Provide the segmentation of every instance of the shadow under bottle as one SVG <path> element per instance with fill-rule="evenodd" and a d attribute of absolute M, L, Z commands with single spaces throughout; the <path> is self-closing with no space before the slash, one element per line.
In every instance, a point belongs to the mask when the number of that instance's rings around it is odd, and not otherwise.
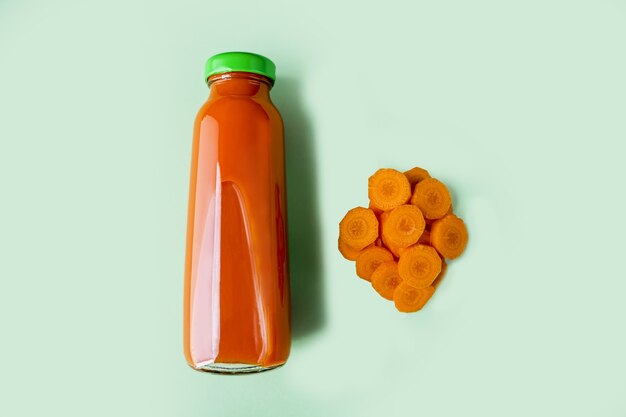
<path fill-rule="evenodd" d="M 319 216 L 317 188 L 316 156 L 313 127 L 302 102 L 299 85 L 296 79 L 279 77 L 271 93 L 273 101 L 281 113 L 285 129 L 286 174 L 287 188 L 288 226 L 290 282 L 291 286 L 291 322 L 293 339 L 298 339 L 312 334 L 321 329 L 325 320 Z"/>

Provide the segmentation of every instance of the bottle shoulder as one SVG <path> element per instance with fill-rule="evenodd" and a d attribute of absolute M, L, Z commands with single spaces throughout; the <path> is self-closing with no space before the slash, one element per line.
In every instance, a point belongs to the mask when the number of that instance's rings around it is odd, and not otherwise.
<path fill-rule="evenodd" d="M 280 116 L 278 110 L 271 100 L 265 99 L 258 99 L 253 97 L 243 96 L 223 96 L 219 97 L 209 97 L 205 103 L 199 108 L 198 115 L 215 115 L 225 111 L 232 112 L 243 112 L 247 111 L 256 112 L 260 112 Z"/>
<path fill-rule="evenodd" d="M 195 120 L 196 129 L 205 123 L 208 123 L 212 125 L 232 127 L 242 123 L 254 123 L 258 125 L 266 125 L 273 130 L 283 130 L 283 120 L 278 110 L 270 100 L 258 100 L 251 97 L 239 96 L 223 96 L 225 97 L 209 98 L 200 108 L 197 113 Z"/>

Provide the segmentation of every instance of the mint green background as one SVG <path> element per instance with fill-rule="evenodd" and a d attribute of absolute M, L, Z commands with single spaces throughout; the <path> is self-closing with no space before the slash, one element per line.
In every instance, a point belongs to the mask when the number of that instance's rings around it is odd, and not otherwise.
<path fill-rule="evenodd" d="M 467 416 L 624 416 L 626 412 L 626 277 L 623 270 L 625 225 L 624 200 L 626 118 L 626 3 L 622 1 L 473 1 L 297 2 L 274 0 L 258 1 L 102 2 L 1 0 L 0 5 L 0 373 L 2 416 Z M 186 366 L 182 352 L 182 279 L 192 119 L 208 93 L 202 79 L 204 60 L 213 53 L 234 49 L 255 51 L 274 59 L 279 70 L 274 96 L 285 116 L 289 156 L 291 243 L 297 333 L 288 365 L 278 370 L 253 376 L 225 377 L 196 373 Z M 405 169 L 421 164 L 451 186 L 456 210 L 469 225 L 471 241 L 463 258 L 451 264 L 448 275 L 431 303 L 418 315 L 400 315 L 354 275 L 354 265 L 342 259 L 336 251 L 337 223 L 347 209 L 366 202 L 366 179 L 378 166 Z"/>

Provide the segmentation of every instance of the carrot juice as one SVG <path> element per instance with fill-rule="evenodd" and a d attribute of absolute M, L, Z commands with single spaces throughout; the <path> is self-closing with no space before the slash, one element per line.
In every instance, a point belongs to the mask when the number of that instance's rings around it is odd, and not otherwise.
<path fill-rule="evenodd" d="M 195 121 L 193 140 L 185 270 L 184 323 L 184 349 L 188 364 L 196 370 L 223 373 L 256 372 L 280 366 L 286 362 L 290 348 L 290 298 L 287 253 L 284 145 L 282 118 L 270 99 L 270 91 L 275 79 L 275 66 L 269 59 L 255 54 L 235 52 L 216 55 L 207 61 L 205 77 L 210 89 L 209 98 L 199 111 Z"/>

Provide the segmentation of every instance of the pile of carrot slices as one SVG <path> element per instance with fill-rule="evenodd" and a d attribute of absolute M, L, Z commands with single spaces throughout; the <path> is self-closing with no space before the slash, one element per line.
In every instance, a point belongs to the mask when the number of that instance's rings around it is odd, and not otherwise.
<path fill-rule="evenodd" d="M 374 289 L 385 299 L 393 300 L 396 308 L 401 312 L 417 312 L 431 299 L 447 268 L 446 261 L 460 256 L 465 249 L 468 239 L 468 232 L 462 219 L 454 215 L 450 193 L 444 184 L 431 176 L 427 170 L 416 167 L 403 173 L 393 169 L 380 169 L 368 179 L 369 208 L 357 207 L 349 210 L 340 223 L 338 247 L 343 257 L 356 262 L 356 272 L 359 277 L 370 282 Z"/>

